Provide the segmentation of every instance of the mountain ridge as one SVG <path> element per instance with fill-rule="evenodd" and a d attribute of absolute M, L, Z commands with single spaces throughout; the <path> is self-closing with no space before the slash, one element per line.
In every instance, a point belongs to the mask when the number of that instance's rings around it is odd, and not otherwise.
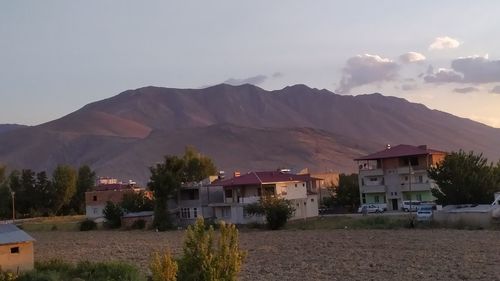
<path fill-rule="evenodd" d="M 52 169 L 56 164 L 64 162 L 74 165 L 86 163 L 94 167 L 103 175 L 146 180 L 147 167 L 160 160 L 164 154 L 181 153 L 184 145 L 197 144 L 201 152 L 213 157 L 217 165 L 224 169 L 245 170 L 268 169 L 286 165 L 297 169 L 307 167 L 312 171 L 339 170 L 348 172 L 355 171 L 355 164 L 352 158 L 381 149 L 388 143 L 426 144 L 434 148 L 448 151 L 462 149 L 482 152 L 492 160 L 500 159 L 500 130 L 468 119 L 462 118 L 396 97 L 387 97 L 378 93 L 354 96 L 339 95 L 324 89 L 309 88 L 305 85 L 288 86 L 280 90 L 268 91 L 249 84 L 238 86 L 221 84 L 202 89 L 180 89 L 149 86 L 127 91 L 106 99 L 87 104 L 78 110 L 60 118 L 40 125 L 0 134 L 0 162 L 18 168 Z M 271 146 L 278 152 L 278 156 L 272 154 Z M 204 146 L 204 140 L 212 145 Z M 236 139 L 226 139 L 229 135 Z M 338 158 L 328 160 L 324 157 Z M 31 140 L 38 140 L 34 145 Z"/>

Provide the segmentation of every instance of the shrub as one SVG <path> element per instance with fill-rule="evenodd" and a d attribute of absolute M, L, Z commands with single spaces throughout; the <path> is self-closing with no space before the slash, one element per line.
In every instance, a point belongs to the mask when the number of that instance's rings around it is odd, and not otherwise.
<path fill-rule="evenodd" d="M 144 229 L 146 225 L 146 221 L 143 219 L 137 219 L 139 220 L 135 220 L 131 226 L 132 229 Z"/>
<path fill-rule="evenodd" d="M 198 218 L 195 224 L 187 228 L 183 249 L 183 255 L 179 261 L 179 280 L 184 281 L 210 281 L 214 280 L 229 281 L 237 280 L 237 275 L 241 268 L 245 253 L 239 249 L 238 238 L 238 230 L 232 225 L 221 222 L 220 227 L 220 234 L 216 248 L 214 248 L 214 231 L 212 227 L 206 230 L 203 218 Z"/>
<path fill-rule="evenodd" d="M 2 271 L 1 266 L 0 267 L 0 281 L 17 281 L 17 275 L 11 272 L 6 272 Z"/>
<path fill-rule="evenodd" d="M 87 219 L 80 223 L 80 231 L 88 231 L 97 229 L 97 224 L 93 220 Z"/>
<path fill-rule="evenodd" d="M 177 279 L 178 264 L 172 257 L 169 251 L 165 251 L 165 252 L 161 254 L 156 251 L 153 255 L 149 267 L 152 274 L 151 279 L 153 281 L 176 281 Z"/>
<path fill-rule="evenodd" d="M 107 262 L 95 263 L 86 261 L 79 263 L 75 266 L 69 263 L 64 262 L 60 260 L 53 260 L 45 262 L 39 262 L 35 263 L 35 270 L 22 274 L 17 281 L 50 281 L 75 280 L 110 281 L 143 281 L 144 279 L 139 272 L 139 270 L 133 266 L 125 263 L 117 262 Z"/>
<path fill-rule="evenodd" d="M 121 226 L 121 218 L 123 214 L 123 211 L 119 205 L 115 204 L 112 202 L 108 201 L 104 210 L 104 215 L 107 221 L 106 222 L 106 226 L 110 228 L 120 228 Z"/>
<path fill-rule="evenodd" d="M 294 209 L 291 205 L 290 201 L 284 199 L 278 198 L 271 197 L 267 198 L 261 199 L 258 203 L 250 204 L 245 207 L 245 211 L 249 214 L 260 215 L 265 215 L 268 226 L 270 229 L 275 230 L 282 228 L 286 223 L 293 215 Z"/>

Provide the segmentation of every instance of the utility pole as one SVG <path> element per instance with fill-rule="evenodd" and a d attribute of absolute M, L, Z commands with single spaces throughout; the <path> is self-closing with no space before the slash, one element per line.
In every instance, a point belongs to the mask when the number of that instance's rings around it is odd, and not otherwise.
<path fill-rule="evenodd" d="M 15 192 L 13 191 L 11 191 L 12 205 L 12 219 L 14 223 L 15 220 Z"/>

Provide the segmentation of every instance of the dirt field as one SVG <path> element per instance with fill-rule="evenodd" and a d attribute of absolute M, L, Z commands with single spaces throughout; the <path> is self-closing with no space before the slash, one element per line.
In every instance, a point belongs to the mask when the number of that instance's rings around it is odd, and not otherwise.
<path fill-rule="evenodd" d="M 245 231 L 240 234 L 240 246 L 249 252 L 240 280 L 433 280 L 500 280 L 500 231 L 434 230 L 404 230 L 319 230 Z M 125 260 L 146 269 L 150 253 L 154 249 L 167 246 L 179 253 L 182 243 L 183 231 L 160 233 L 148 231 L 109 231 L 75 232 L 49 231 L 45 232 L 30 232 L 36 239 L 36 259 L 40 260 L 60 258 L 70 261 L 89 260 Z"/>

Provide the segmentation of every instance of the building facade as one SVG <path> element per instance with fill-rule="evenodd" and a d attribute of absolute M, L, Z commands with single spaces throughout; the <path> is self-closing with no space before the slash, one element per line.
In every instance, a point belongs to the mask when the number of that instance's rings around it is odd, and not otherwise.
<path fill-rule="evenodd" d="M 17 273 L 34 269 L 34 248 L 33 243 L 35 240 L 25 232 L 12 224 L 0 224 L 0 265 L 2 270 Z"/>
<path fill-rule="evenodd" d="M 249 204 L 258 202 L 260 199 L 266 196 L 272 196 L 285 199 L 290 200 L 295 210 L 292 219 L 303 219 L 318 216 L 318 196 L 312 186 L 317 186 L 316 181 L 319 180 L 308 175 L 298 175 L 280 171 L 273 171 L 269 172 L 252 172 L 241 175 L 236 174 L 233 178 L 214 182 L 212 185 L 223 187 L 223 202 L 208 204 L 213 208 L 215 217 L 220 220 L 235 224 L 259 223 L 264 222 L 264 217 L 260 216 L 250 215 L 245 212 L 245 206 Z"/>
<path fill-rule="evenodd" d="M 447 154 L 442 151 L 427 148 L 426 145 L 415 146 L 402 144 L 394 147 L 388 145 L 386 149 L 363 157 L 356 159 L 359 169 L 359 176 L 360 200 L 361 204 L 370 204 L 381 205 L 392 211 L 400 210 L 402 205 L 403 201 L 408 200 L 426 202 L 431 202 L 436 199 L 432 196 L 431 189 L 436 185 L 428 176 L 427 170 L 432 166 L 442 161 Z"/>

